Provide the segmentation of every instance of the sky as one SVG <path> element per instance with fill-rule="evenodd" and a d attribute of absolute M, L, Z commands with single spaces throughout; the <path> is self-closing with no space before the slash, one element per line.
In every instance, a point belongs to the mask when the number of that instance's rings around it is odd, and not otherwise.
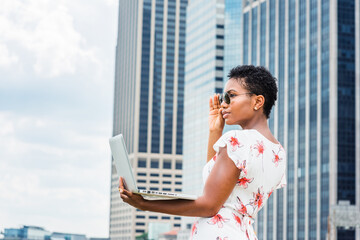
<path fill-rule="evenodd" d="M 63 232 L 85 234 L 89 237 L 108 237 L 110 186 L 110 162 L 111 156 L 108 140 L 112 132 L 113 94 L 115 55 L 117 28 L 118 0 L 0 0 L 0 232 L 7 228 L 17 228 L 27 225 L 40 226 L 51 232 Z"/>

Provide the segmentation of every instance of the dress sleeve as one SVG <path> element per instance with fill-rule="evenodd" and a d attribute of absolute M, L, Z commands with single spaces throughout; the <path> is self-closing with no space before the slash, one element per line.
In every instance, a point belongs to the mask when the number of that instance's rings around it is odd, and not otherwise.
<path fill-rule="evenodd" d="M 227 153 L 231 160 L 234 162 L 235 166 L 241 170 L 246 166 L 246 157 L 247 159 L 246 148 L 245 136 L 244 133 L 240 130 L 233 130 L 225 133 L 213 146 L 214 150 L 218 153 L 220 147 L 227 147 Z"/>
<path fill-rule="evenodd" d="M 286 174 L 284 173 L 279 184 L 277 185 L 276 189 L 280 189 L 286 186 L 287 184 L 286 178 Z"/>

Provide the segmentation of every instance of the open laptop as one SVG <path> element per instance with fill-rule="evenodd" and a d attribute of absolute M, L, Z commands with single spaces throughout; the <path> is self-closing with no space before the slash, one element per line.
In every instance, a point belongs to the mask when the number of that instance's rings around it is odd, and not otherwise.
<path fill-rule="evenodd" d="M 197 199 L 197 196 L 180 193 L 176 193 L 159 191 L 139 189 L 137 187 L 133 173 L 130 163 L 126 147 L 122 134 L 113 137 L 109 139 L 110 146 L 118 176 L 124 179 L 125 188 L 134 193 L 142 195 L 152 197 L 146 199 L 160 199 L 158 198 L 167 199 L 182 199 L 193 200 Z"/>

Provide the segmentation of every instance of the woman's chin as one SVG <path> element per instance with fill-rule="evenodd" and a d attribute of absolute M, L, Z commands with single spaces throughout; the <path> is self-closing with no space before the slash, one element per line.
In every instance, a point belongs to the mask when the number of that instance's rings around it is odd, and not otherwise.
<path fill-rule="evenodd" d="M 229 119 L 225 119 L 225 123 L 228 125 L 234 125 L 237 124 Z"/>

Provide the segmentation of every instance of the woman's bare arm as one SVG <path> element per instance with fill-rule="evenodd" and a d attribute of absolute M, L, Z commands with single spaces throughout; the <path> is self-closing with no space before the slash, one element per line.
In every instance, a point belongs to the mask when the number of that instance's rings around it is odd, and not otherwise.
<path fill-rule="evenodd" d="M 120 195 L 123 201 L 135 207 L 145 211 L 150 211 L 176 215 L 187 216 L 210 217 L 215 215 L 219 211 L 223 204 L 230 195 L 237 182 L 240 171 L 228 156 L 227 153 L 226 147 L 220 149 L 217 159 L 204 187 L 204 191 L 202 196 L 195 200 L 145 200 L 140 195 L 134 194 L 128 191 L 121 186 L 122 191 Z"/>
<path fill-rule="evenodd" d="M 216 130 L 212 131 L 210 129 L 209 133 L 208 144 L 207 157 L 207 161 L 209 161 L 213 158 L 216 153 L 214 149 L 213 150 L 213 146 L 222 135 L 222 130 L 220 131 Z"/>

